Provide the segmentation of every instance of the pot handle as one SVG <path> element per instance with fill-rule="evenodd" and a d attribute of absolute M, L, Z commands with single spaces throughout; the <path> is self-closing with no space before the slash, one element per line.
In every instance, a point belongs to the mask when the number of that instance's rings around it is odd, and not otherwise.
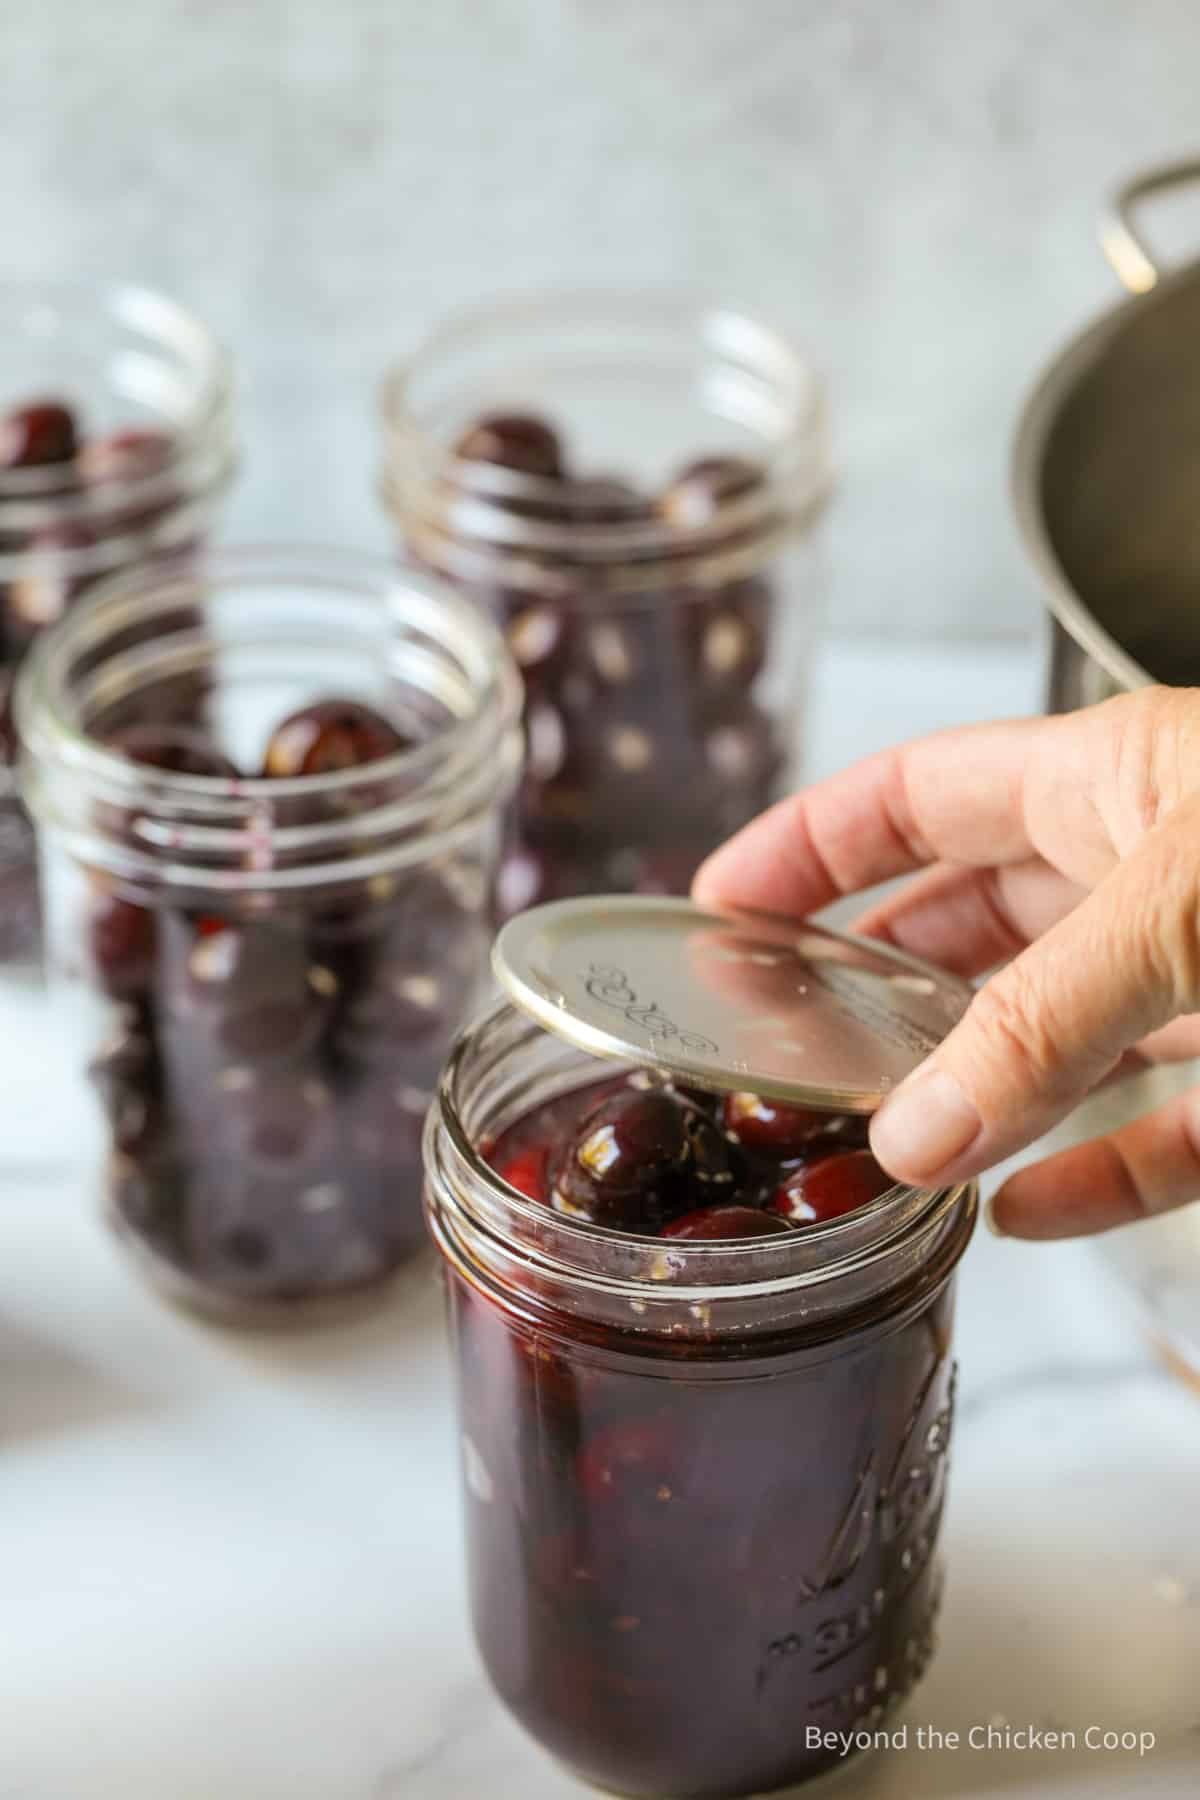
<path fill-rule="evenodd" d="M 1144 293 L 1154 287 L 1164 271 L 1135 222 L 1136 213 L 1143 201 L 1174 189 L 1200 181 L 1200 157 L 1192 157 L 1149 170 L 1122 183 L 1111 195 L 1100 222 L 1100 241 L 1106 258 L 1127 289 L 1134 293 Z"/>

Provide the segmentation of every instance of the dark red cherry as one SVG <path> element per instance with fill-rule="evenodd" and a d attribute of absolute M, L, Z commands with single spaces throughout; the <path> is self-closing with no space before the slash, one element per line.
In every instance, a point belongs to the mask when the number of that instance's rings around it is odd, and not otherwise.
<path fill-rule="evenodd" d="M 854 1150 L 839 1154 L 833 1154 L 791 1172 L 775 1191 L 768 1202 L 768 1212 L 797 1225 L 825 1222 L 864 1207 L 896 1184 L 866 1150 Z"/>
<path fill-rule="evenodd" d="M 769 792 L 781 766 L 781 753 L 776 730 L 770 718 L 752 701 L 744 701 L 707 719 L 702 742 L 705 768 L 712 780 L 715 792 L 735 800 L 739 796 Z"/>
<path fill-rule="evenodd" d="M 269 1177 L 293 1172 L 301 1184 L 321 1179 L 338 1147 L 332 1091 L 314 1076 L 311 1064 L 302 1058 L 294 1067 L 255 1068 L 248 1086 L 230 1088 L 223 1106 L 229 1124 L 231 1153 L 247 1166 Z"/>
<path fill-rule="evenodd" d="M 686 1153 L 685 1114 L 678 1101 L 664 1090 L 637 1091 L 629 1090 L 608 1095 L 583 1118 L 568 1159 L 582 1169 L 590 1183 L 613 1189 L 641 1185 L 677 1168 Z"/>
<path fill-rule="evenodd" d="M 581 478 L 570 483 L 565 492 L 564 502 L 571 521 L 580 525 L 594 525 L 632 523 L 653 517 L 651 505 L 628 483 L 618 478 L 601 476 Z"/>
<path fill-rule="evenodd" d="M 155 913 L 152 909 L 107 891 L 98 891 L 91 900 L 88 921 L 88 932 L 92 960 L 99 986 L 113 998 L 125 1001 L 140 1000 L 148 994 L 155 971 L 157 934 Z"/>
<path fill-rule="evenodd" d="M 811 1142 L 840 1127 L 844 1116 L 795 1106 L 747 1092 L 733 1092 L 724 1097 L 723 1116 L 724 1127 L 734 1141 L 750 1152 L 785 1159 L 802 1156 Z"/>
<path fill-rule="evenodd" d="M 74 459 L 78 451 L 78 437 L 74 415 L 68 407 L 60 402 L 46 399 L 34 402 L 11 410 L 0 419 L 0 469 L 19 469 L 62 464 Z"/>
<path fill-rule="evenodd" d="M 711 597 L 694 597 L 685 607 L 682 620 L 691 662 L 710 705 L 751 692 L 766 660 L 770 619 L 770 591 L 759 577 L 721 586 Z M 747 723 L 754 722 L 754 714 L 747 712 Z"/>
<path fill-rule="evenodd" d="M 500 1165 L 497 1172 L 504 1181 L 528 1197 L 540 1202 L 545 1202 L 547 1195 L 547 1166 L 549 1153 L 546 1147 L 535 1148 L 530 1147 L 521 1151 Z"/>
<path fill-rule="evenodd" d="M 289 716 L 275 730 L 267 747 L 263 770 L 264 776 L 283 779 L 321 775 L 359 767 L 405 750 L 411 743 L 390 721 L 365 704 L 352 700 L 330 699 L 315 703 Z"/>
<path fill-rule="evenodd" d="M 690 1191 L 689 1197 L 693 1206 L 721 1203 L 732 1198 L 741 1172 L 740 1160 L 709 1112 L 680 1094 L 677 1101 L 683 1108 L 688 1149 L 688 1155 L 685 1172 Z"/>
<path fill-rule="evenodd" d="M 380 1054 L 387 1056 L 386 1040 L 414 1041 L 456 1010 L 464 985 L 476 980 L 486 959 L 482 887 L 477 894 L 466 880 L 458 881 L 450 864 L 344 890 L 337 900 L 312 915 L 310 935 L 314 959 L 332 970 L 341 984 L 347 1031 L 347 1049 L 366 1048 L 367 1037 L 384 1039 Z"/>
<path fill-rule="evenodd" d="M 698 530 L 710 525 L 722 507 L 749 494 L 763 479 L 761 468 L 750 460 L 734 456 L 708 456 L 693 461 L 680 470 L 660 497 L 657 508 L 668 523 L 682 530 Z"/>
<path fill-rule="evenodd" d="M 797 1157 L 784 1159 L 784 1167 L 789 1170 L 796 1165 L 811 1167 L 826 1159 L 867 1149 L 869 1120 L 865 1115 L 846 1115 L 830 1124 L 827 1129 L 812 1136 Z"/>
<path fill-rule="evenodd" d="M 790 1229 L 784 1219 L 746 1205 L 728 1204 L 710 1206 L 696 1210 L 670 1222 L 661 1231 L 661 1237 L 694 1241 L 752 1238 L 788 1233 Z"/>
<path fill-rule="evenodd" d="M 655 1231 L 670 1215 L 686 1208 L 686 1197 L 680 1197 L 681 1177 L 690 1156 L 687 1112 L 673 1096 L 662 1090 L 643 1092 L 627 1090 L 606 1097 L 586 1116 L 554 1162 L 552 1204 L 560 1211 L 582 1214 L 598 1223 L 638 1231 Z"/>
<path fill-rule="evenodd" d="M 656 1231 L 667 1219 L 702 1206 L 732 1199 L 738 1183 L 730 1146 L 712 1118 L 668 1087 L 622 1087 L 605 1096 L 586 1115 L 550 1165 L 551 1204 L 559 1211 L 580 1214 L 609 1227 L 644 1233 Z"/>
<path fill-rule="evenodd" d="M 334 1047 L 340 1059 L 360 1068 L 372 1064 L 395 1068 L 398 1059 L 430 1039 L 444 1040 L 452 1028 L 454 990 L 443 975 L 432 973 L 428 966 L 400 964 L 393 968 L 381 963 L 361 992 L 349 999 L 340 1017 Z"/>
<path fill-rule="evenodd" d="M 564 472 L 562 453 L 558 436 L 551 426 L 532 415 L 498 413 L 484 416 L 467 430 L 454 447 L 454 454 L 464 461 L 494 464 L 520 474 L 552 480 L 561 478 Z"/>
<path fill-rule="evenodd" d="M 106 746 L 142 766 L 169 774 L 220 779 L 234 784 L 239 778 L 239 771 L 202 730 L 180 724 L 143 720 L 107 734 Z M 136 836 L 141 828 L 142 815 L 136 805 L 126 808 L 104 803 L 103 814 L 108 829 L 123 836 Z M 150 921 L 145 928 L 148 943 L 154 927 Z M 102 924 L 99 929 L 108 934 L 110 927 Z"/>
<path fill-rule="evenodd" d="M 146 721 L 126 728 L 109 739 L 109 747 L 120 751 L 134 762 L 166 772 L 187 776 L 238 780 L 240 772 L 230 759 L 216 747 L 204 731 L 187 725 Z"/>
<path fill-rule="evenodd" d="M 335 1013 L 341 984 L 332 970 L 311 960 L 305 936 L 286 921 L 220 922 L 207 915 L 194 923 L 174 915 L 167 925 L 173 955 L 186 954 L 186 982 L 170 995 L 170 1007 L 194 1049 L 204 1044 L 224 1068 L 258 1068 L 264 1065 L 295 1063 L 311 1053 Z"/>

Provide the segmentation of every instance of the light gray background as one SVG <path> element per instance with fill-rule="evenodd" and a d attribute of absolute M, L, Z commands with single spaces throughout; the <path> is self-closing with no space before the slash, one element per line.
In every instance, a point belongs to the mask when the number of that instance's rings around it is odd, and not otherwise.
<path fill-rule="evenodd" d="M 832 383 L 840 487 L 829 531 L 834 619 L 841 628 L 922 634 L 1015 633 L 1031 628 L 1037 601 L 1007 514 L 1006 445 L 1021 392 L 1051 349 L 1115 291 L 1092 237 L 1097 200 L 1118 174 L 1191 148 L 1200 137 L 1200 11 L 1191 0 L 828 0 L 372 0 L 125 0 L 92 8 L 71 0 L 0 0 L 0 157 L 7 269 L 128 273 L 175 291 L 215 322 L 241 355 L 250 455 L 231 532 L 384 543 L 373 495 L 374 391 L 380 367 L 451 304 L 562 280 L 697 280 L 759 305 L 809 340 Z"/>

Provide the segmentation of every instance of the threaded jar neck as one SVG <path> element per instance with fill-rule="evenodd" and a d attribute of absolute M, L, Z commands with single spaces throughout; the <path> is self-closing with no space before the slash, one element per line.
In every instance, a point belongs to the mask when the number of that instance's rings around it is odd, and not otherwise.
<path fill-rule="evenodd" d="M 31 555 L 53 563 L 53 573 L 61 581 L 90 580 L 127 564 L 133 558 L 191 543 L 234 478 L 237 460 L 235 388 L 229 356 L 200 320 L 165 296 L 130 284 L 33 283 L 0 282 L 0 392 L 13 399 L 57 399 L 77 410 L 85 434 L 77 462 L 0 469 L 0 581 L 28 578 Z"/>
<path fill-rule="evenodd" d="M 16 696 L 24 791 L 32 812 L 83 860 L 129 883 L 261 900 L 280 890 L 378 877 L 451 849 L 505 802 L 517 779 L 521 754 L 519 677 L 495 627 L 476 609 L 426 576 L 368 556 L 283 548 L 198 554 L 129 572 L 99 585 L 54 628 L 37 639 L 21 671 Z M 265 741 L 282 716 L 323 696 L 366 700 L 396 722 L 412 747 L 359 767 L 290 779 L 185 776 L 137 764 L 109 743 L 124 720 L 148 713 L 180 681 L 206 693 L 217 732 L 232 745 L 239 768 L 260 768 Z"/>
<path fill-rule="evenodd" d="M 427 1206 L 443 1251 L 534 1313 L 540 1307 L 674 1345 L 802 1332 L 819 1339 L 837 1337 L 854 1325 L 917 1305 L 947 1279 L 970 1237 L 978 1201 L 973 1185 L 929 1192 L 897 1186 L 860 1212 L 789 1234 L 727 1243 L 653 1239 L 625 1234 L 552 1211 L 512 1189 L 487 1164 L 485 1150 L 507 1127 L 542 1104 L 615 1070 L 554 1037 L 506 1001 L 462 1032 L 448 1060 L 426 1130 Z"/>
<path fill-rule="evenodd" d="M 749 316 L 693 294 L 567 293 L 494 305 L 455 318 L 386 377 L 382 400 L 385 437 L 382 494 L 415 555 L 458 582 L 500 582 L 546 599 L 584 605 L 595 594 L 656 595 L 665 584 L 709 587 L 750 574 L 811 519 L 825 498 L 829 480 L 824 401 L 819 379 L 807 358 L 784 334 Z M 473 418 L 490 410 L 533 411 L 556 422 L 592 472 L 634 480 L 650 493 L 678 466 L 707 452 L 735 452 L 753 461 L 761 478 L 694 522 L 667 519 L 612 481 L 600 511 L 574 511 L 559 483 L 456 456 L 453 445 Z"/>

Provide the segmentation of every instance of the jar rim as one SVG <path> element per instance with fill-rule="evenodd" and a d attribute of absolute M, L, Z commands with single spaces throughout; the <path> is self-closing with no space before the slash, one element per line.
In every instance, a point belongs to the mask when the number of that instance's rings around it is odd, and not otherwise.
<path fill-rule="evenodd" d="M 55 626 L 35 639 L 17 677 L 13 706 L 22 748 L 23 789 L 32 812 L 57 828 L 67 828 L 62 791 L 85 791 L 118 809 L 136 799 L 138 810 L 162 825 L 164 848 L 238 858 L 261 844 L 262 821 L 290 801 L 325 802 L 334 814 L 339 804 L 366 795 L 368 803 L 311 826 L 294 825 L 275 833 L 277 847 L 293 853 L 359 847 L 354 871 L 368 874 L 371 850 L 378 852 L 381 870 L 400 861 L 393 839 L 402 830 L 418 830 L 440 806 L 446 831 L 475 823 L 482 808 L 502 802 L 519 770 L 521 681 L 498 630 L 486 614 L 424 572 L 371 553 L 316 546 L 256 545 L 207 551 L 145 564 L 99 582 Z M 71 678 L 106 642 L 179 610 L 189 593 L 225 588 L 279 591 L 314 588 L 355 596 L 383 620 L 421 630 L 455 656 L 474 699 L 471 708 L 409 747 L 358 767 L 299 777 L 183 775 L 137 763 L 94 736 L 71 711 Z M 223 867 L 218 884 L 226 889 L 270 887 L 313 878 L 312 864 L 287 870 L 258 867 Z M 213 878 L 213 870 L 183 864 L 156 870 L 156 878 L 183 883 Z M 126 874 L 133 870 L 126 846 L 94 844 L 97 860 Z M 417 798 L 368 804 L 395 784 Z M 330 881 L 347 872 L 337 860 L 326 871 Z M 455 780 L 467 784 L 454 800 L 448 791 Z"/>
<path fill-rule="evenodd" d="M 35 532 L 48 526 L 78 526 L 105 521 L 112 511 L 126 512 L 218 493 L 231 482 L 236 462 L 232 425 L 235 383 L 234 362 L 230 350 L 196 314 L 166 294 L 141 283 L 113 278 L 97 283 L 73 278 L 28 280 L 0 279 L 0 324 L 19 315 L 44 320 L 47 336 L 51 322 L 69 318 L 106 319 L 179 357 L 192 371 L 196 398 L 164 432 L 164 449 L 151 468 L 100 471 L 75 490 L 64 490 L 62 464 L 0 470 L 0 513 L 6 530 Z M 97 546 L 54 545 L 63 572 L 89 574 L 106 559 L 96 555 Z M 21 552 L 0 554 L 0 571 L 20 562 Z M 59 397 L 40 390 L 33 399 Z"/>
<path fill-rule="evenodd" d="M 491 1036 L 551 1035 L 504 998 L 461 1030 L 450 1050 L 427 1121 L 425 1139 L 426 1174 L 436 1205 L 467 1213 L 473 1230 L 526 1257 L 533 1266 L 576 1287 L 627 1299 L 653 1295 L 681 1305 L 721 1301 L 741 1302 L 805 1292 L 877 1267 L 902 1244 L 937 1236 L 965 1203 L 968 1228 L 973 1219 L 975 1184 L 966 1182 L 947 1189 L 919 1190 L 898 1183 L 877 1199 L 850 1214 L 789 1233 L 743 1240 L 666 1240 L 628 1233 L 550 1210 L 508 1184 L 486 1160 L 466 1122 L 460 1092 L 469 1060 Z M 579 1065 L 612 1075 L 622 1065 L 581 1058 Z M 472 1200 L 462 1199 L 466 1183 Z"/>
<path fill-rule="evenodd" d="M 712 584 L 751 570 L 817 515 L 829 492 L 825 387 L 812 360 L 788 333 L 751 310 L 699 289 L 667 286 L 643 291 L 621 288 L 564 288 L 532 295 L 511 295 L 455 312 L 384 374 L 380 405 L 388 446 L 380 485 L 384 502 L 404 518 L 418 553 L 460 580 L 486 579 L 497 559 L 558 598 L 579 597 L 581 568 L 607 586 L 630 591 L 662 586 L 665 564 L 677 580 Z M 630 505 L 611 519 L 582 523 L 561 517 L 561 487 L 553 481 L 486 464 L 464 463 L 428 430 L 413 395 L 424 374 L 499 330 L 530 326 L 542 334 L 587 325 L 608 329 L 615 325 L 663 330 L 676 345 L 686 333 L 713 359 L 739 360 L 773 391 L 786 427 L 755 445 L 754 456 L 762 478 L 753 488 L 723 498 L 704 521 L 685 527 Z M 557 581 L 549 562 L 567 559 Z M 560 499 L 560 517 L 552 517 L 554 497 Z"/>

